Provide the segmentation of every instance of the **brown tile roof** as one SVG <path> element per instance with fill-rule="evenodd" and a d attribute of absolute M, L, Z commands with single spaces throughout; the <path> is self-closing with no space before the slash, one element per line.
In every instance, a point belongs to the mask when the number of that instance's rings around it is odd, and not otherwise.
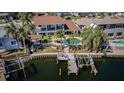
<path fill-rule="evenodd" d="M 71 31 L 76 30 L 80 30 L 79 26 L 74 22 L 70 20 L 65 20 L 64 22 L 68 27 L 69 29 L 67 30 Z"/>
<path fill-rule="evenodd" d="M 35 25 L 39 25 L 44 24 L 44 25 L 49 24 L 62 24 L 63 23 L 63 19 L 59 16 L 35 16 L 33 19 Z"/>
<path fill-rule="evenodd" d="M 41 35 L 29 35 L 29 37 L 33 40 L 37 40 L 41 39 Z"/>
<path fill-rule="evenodd" d="M 79 25 L 76 25 L 76 23 L 70 20 L 65 20 L 60 17 L 61 16 L 35 16 L 33 19 L 35 25 L 39 25 L 44 24 L 44 25 L 53 24 L 66 24 L 67 25 L 69 29 L 66 29 L 72 31 L 76 30 L 80 30 L 81 29 L 77 26 Z"/>
<path fill-rule="evenodd" d="M 113 17 L 107 16 L 103 18 L 93 18 L 95 19 L 89 18 L 82 18 L 76 21 L 77 24 L 84 25 L 91 25 L 89 24 L 94 23 L 98 25 L 105 24 L 113 24 L 120 23 L 124 23 L 124 18 L 116 16 L 117 17 Z"/>

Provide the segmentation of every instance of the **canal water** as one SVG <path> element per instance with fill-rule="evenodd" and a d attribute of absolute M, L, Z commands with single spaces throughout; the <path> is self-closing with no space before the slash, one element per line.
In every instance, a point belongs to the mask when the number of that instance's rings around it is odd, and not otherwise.
<path fill-rule="evenodd" d="M 85 67 L 79 70 L 79 75 L 77 76 L 74 74 L 72 74 L 68 76 L 67 62 L 64 61 L 60 62 L 57 66 L 56 59 L 54 58 L 45 58 L 47 59 L 42 59 L 32 60 L 29 62 L 25 63 L 25 68 L 26 78 L 25 78 L 22 70 L 12 73 L 11 73 L 9 78 L 7 78 L 7 80 L 12 81 L 120 81 L 124 80 L 124 59 L 122 58 L 106 58 L 94 59 L 96 68 L 97 68 L 98 72 L 99 73 L 95 76 L 94 76 L 90 73 L 90 69 L 89 67 Z M 59 68 L 61 68 L 61 77 L 59 74 Z"/>

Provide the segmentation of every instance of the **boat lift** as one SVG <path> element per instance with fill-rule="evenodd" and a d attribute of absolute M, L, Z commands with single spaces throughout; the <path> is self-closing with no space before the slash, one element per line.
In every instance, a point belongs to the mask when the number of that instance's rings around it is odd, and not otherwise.
<path fill-rule="evenodd" d="M 10 74 L 19 70 L 23 70 L 24 77 L 26 78 L 25 68 L 24 70 L 25 66 L 24 68 L 24 60 L 21 59 L 23 58 L 16 58 L 16 60 L 11 61 L 10 64 L 5 64 L 5 61 L 4 60 L 1 62 L 3 66 L 3 70 L 4 68 L 3 72 L 6 78 L 7 78 L 11 75 Z M 13 68 L 11 67 L 16 66 L 16 68 Z M 12 69 L 11 70 L 11 68 L 12 68 Z"/>
<path fill-rule="evenodd" d="M 90 54 L 85 57 L 80 57 L 76 56 L 77 62 L 78 62 L 78 66 L 79 68 L 83 68 L 85 66 L 90 66 L 91 68 L 91 74 L 94 74 L 95 77 L 98 72 L 95 66 L 94 61 Z"/>

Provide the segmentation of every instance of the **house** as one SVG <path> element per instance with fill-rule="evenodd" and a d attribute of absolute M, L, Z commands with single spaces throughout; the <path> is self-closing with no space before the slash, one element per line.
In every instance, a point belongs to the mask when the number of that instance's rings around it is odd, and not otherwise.
<path fill-rule="evenodd" d="M 4 37 L 6 34 L 6 26 L 10 24 L 11 23 L 2 23 L 4 24 L 0 24 L 0 37 Z M 18 30 L 20 22 L 19 24 L 19 22 L 15 22 L 15 24 L 17 28 L 17 30 Z"/>
<path fill-rule="evenodd" d="M 82 30 L 84 28 L 87 26 L 95 26 L 93 27 L 98 26 L 99 26 L 103 28 L 103 30 L 107 33 L 109 37 L 124 37 L 124 18 L 119 16 L 106 16 L 103 18 L 88 18 L 84 17 L 80 19 L 79 18 L 76 22 Z"/>
<path fill-rule="evenodd" d="M 6 31 L 5 26 L 6 28 L 7 24 L 0 24 L 0 37 L 2 37 L 6 35 Z"/>
<path fill-rule="evenodd" d="M 77 25 L 76 24 L 76 23 L 70 20 L 65 20 L 61 18 L 63 17 L 57 16 L 34 16 L 33 21 L 36 27 L 36 31 L 37 35 L 48 35 L 53 34 L 57 31 L 60 30 L 64 30 L 66 35 L 67 34 L 73 33 L 80 30 L 79 26 Z"/>
<path fill-rule="evenodd" d="M 7 51 L 8 50 L 12 50 L 20 48 L 18 46 L 20 45 L 18 45 L 16 40 L 12 38 L 5 37 L 1 37 L 0 40 L 0 52 Z"/>

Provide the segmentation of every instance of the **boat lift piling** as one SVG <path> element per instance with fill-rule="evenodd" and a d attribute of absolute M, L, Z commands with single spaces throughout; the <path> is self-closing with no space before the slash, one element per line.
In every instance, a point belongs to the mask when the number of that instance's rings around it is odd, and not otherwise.
<path fill-rule="evenodd" d="M 61 67 L 59 70 L 59 74 L 61 77 Z"/>

